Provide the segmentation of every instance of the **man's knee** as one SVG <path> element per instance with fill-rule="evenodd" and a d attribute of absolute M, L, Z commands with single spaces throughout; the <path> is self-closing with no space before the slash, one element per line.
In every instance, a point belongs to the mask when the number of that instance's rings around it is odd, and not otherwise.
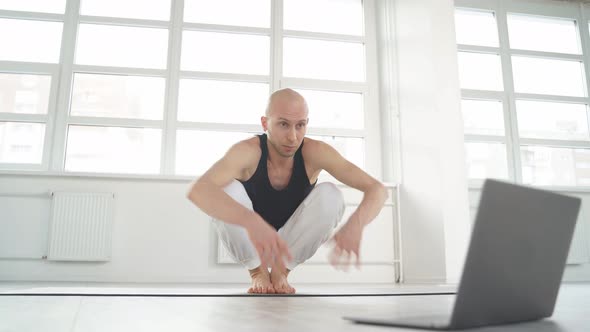
<path fill-rule="evenodd" d="M 323 206 L 328 207 L 344 207 L 344 200 L 342 192 L 335 184 L 329 182 L 325 182 L 317 185 L 313 190 L 314 196 L 314 200 L 317 200 L 321 202 Z"/>
<path fill-rule="evenodd" d="M 236 201 L 242 205 L 252 210 L 253 206 L 251 201 L 242 183 L 237 180 L 234 180 L 224 187 L 223 191 Z"/>
<path fill-rule="evenodd" d="M 343 195 L 340 189 L 332 183 L 328 182 L 324 182 L 316 186 L 310 194 L 310 196 L 313 195 L 307 205 L 313 205 L 313 214 L 317 214 L 321 221 L 325 221 L 331 225 L 328 226 L 333 227 L 338 223 L 344 212 L 345 206 Z"/>

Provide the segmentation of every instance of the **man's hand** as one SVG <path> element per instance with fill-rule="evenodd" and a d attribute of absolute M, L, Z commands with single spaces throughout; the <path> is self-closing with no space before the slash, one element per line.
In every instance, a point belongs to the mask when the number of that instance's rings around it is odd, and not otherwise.
<path fill-rule="evenodd" d="M 354 254 L 356 258 L 355 267 L 360 270 L 360 258 L 359 256 L 360 244 L 364 227 L 361 222 L 356 213 L 354 213 L 347 222 L 333 237 L 331 241 L 334 246 L 332 249 L 329 259 L 332 266 L 339 270 L 348 271 L 349 265 L 351 264 L 352 254 Z"/>
<path fill-rule="evenodd" d="M 251 224 L 247 229 L 250 240 L 256 249 L 261 261 L 261 267 L 265 269 L 268 267 L 279 268 L 283 271 L 286 269 L 284 259 L 286 259 L 291 262 L 292 258 L 287 245 L 274 228 L 262 219 L 260 219 L 256 222 Z"/>

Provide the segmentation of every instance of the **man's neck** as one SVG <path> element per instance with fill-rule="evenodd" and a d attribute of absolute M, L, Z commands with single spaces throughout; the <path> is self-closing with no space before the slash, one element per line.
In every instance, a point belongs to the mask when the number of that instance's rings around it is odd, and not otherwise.
<path fill-rule="evenodd" d="M 288 157 L 284 157 L 279 154 L 275 149 L 270 142 L 267 142 L 268 155 L 268 159 L 267 161 L 275 168 L 290 168 L 293 166 L 294 160 L 294 156 Z"/>

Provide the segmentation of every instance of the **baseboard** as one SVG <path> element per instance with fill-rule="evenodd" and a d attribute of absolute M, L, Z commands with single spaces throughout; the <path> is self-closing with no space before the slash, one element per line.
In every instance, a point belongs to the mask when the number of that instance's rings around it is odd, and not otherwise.
<path fill-rule="evenodd" d="M 30 274 L 24 275 L 5 273 L 0 274 L 0 281 L 21 282 L 98 282 L 123 283 L 250 283 L 248 272 L 242 267 L 232 265 L 220 268 L 212 268 L 203 273 L 197 274 L 174 275 L 158 274 L 124 275 L 120 274 L 100 275 L 78 274 Z M 348 272 L 337 271 L 331 265 L 301 265 L 291 272 L 289 279 L 294 283 L 394 283 L 395 270 L 393 265 L 382 265 L 362 266 L 360 271 L 353 268 Z"/>
<path fill-rule="evenodd" d="M 429 284 L 427 285 L 434 284 L 456 284 L 453 282 L 447 282 L 447 281 L 446 277 L 426 278 L 419 278 L 404 276 L 403 283 L 406 284 Z"/>

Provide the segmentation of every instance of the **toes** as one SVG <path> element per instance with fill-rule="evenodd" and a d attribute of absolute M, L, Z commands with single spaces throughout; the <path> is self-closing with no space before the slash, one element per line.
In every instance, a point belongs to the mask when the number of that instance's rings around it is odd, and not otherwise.
<path fill-rule="evenodd" d="M 250 288 L 249 288 L 247 292 L 251 294 L 274 294 L 278 292 L 271 286 L 254 286 Z"/>
<path fill-rule="evenodd" d="M 261 287 L 257 286 L 254 286 L 248 289 L 248 293 L 253 294 L 258 294 L 262 293 L 263 289 Z"/>

